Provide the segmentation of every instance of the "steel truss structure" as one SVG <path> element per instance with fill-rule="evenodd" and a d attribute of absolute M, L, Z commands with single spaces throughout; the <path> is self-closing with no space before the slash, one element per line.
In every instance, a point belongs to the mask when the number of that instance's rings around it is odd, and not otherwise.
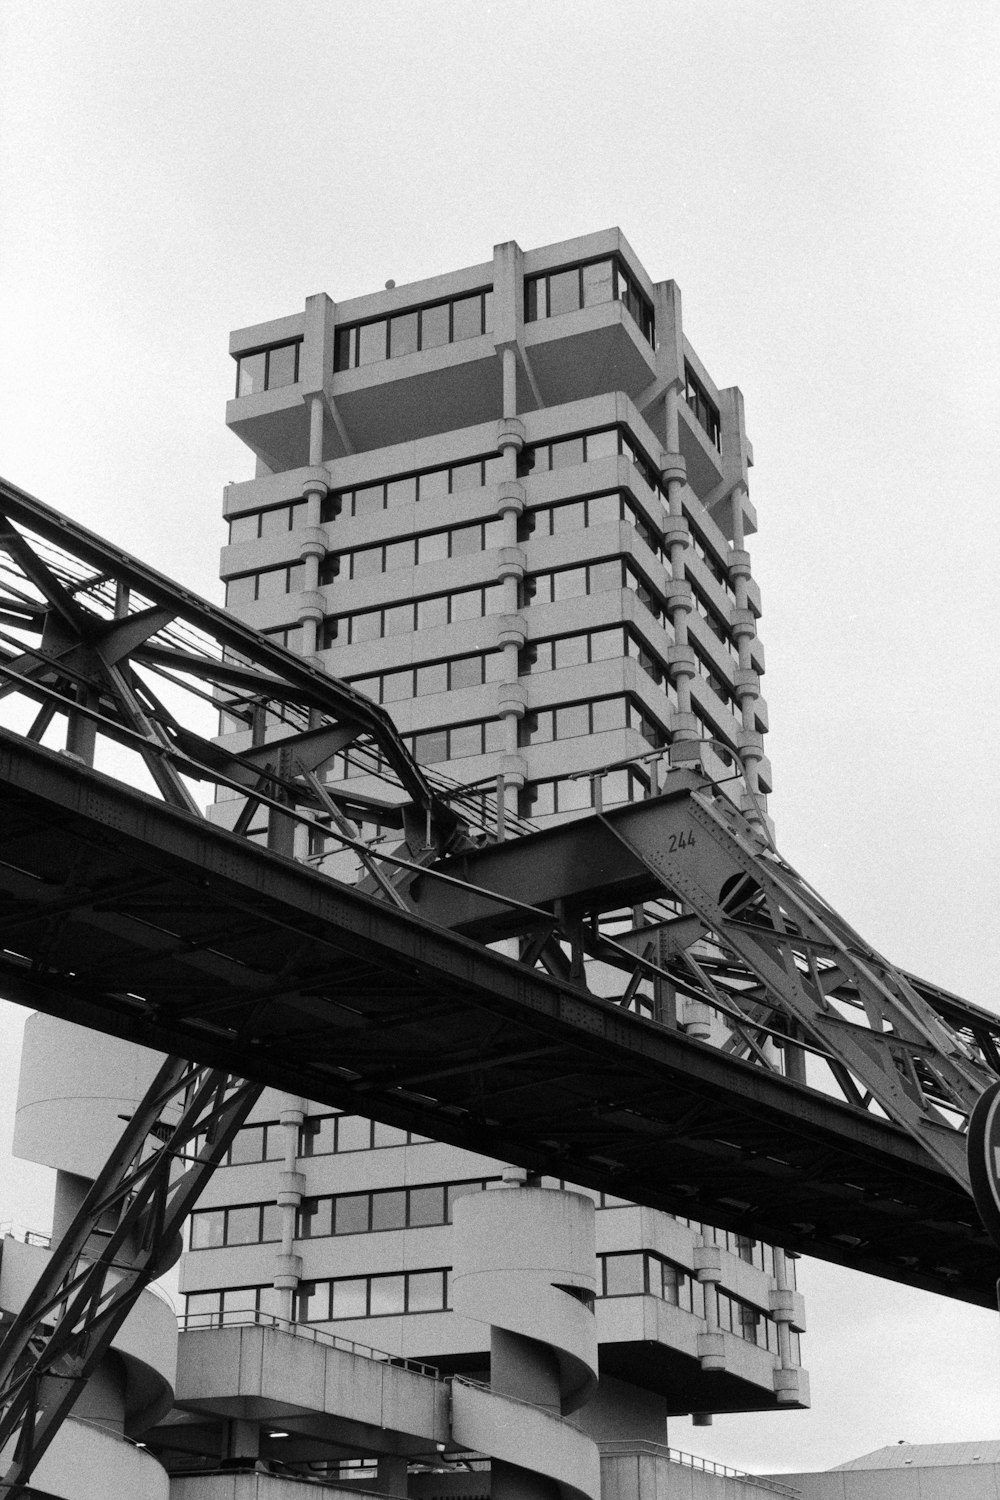
<path fill-rule="evenodd" d="M 25 1493 L 28 1480 L 145 1286 L 168 1268 L 181 1252 L 180 1227 L 261 1092 L 260 1086 L 172 1057 L 165 1060 L 98 1179 L 93 1184 L 71 1226 L 53 1250 L 39 1281 L 0 1343 L 0 1451 L 16 1438 L 12 1460 L 0 1484 L 0 1491 L 11 1498 Z"/>
<path fill-rule="evenodd" d="M 777 854 L 764 833 L 696 770 L 669 770 L 658 796 L 540 833 L 499 814 L 488 795 L 432 778 L 413 762 L 388 716 L 366 699 L 9 485 L 0 484 L 0 988 L 9 999 L 196 1061 L 204 1097 L 227 1100 L 213 1129 L 226 1132 L 259 1085 L 271 1085 L 546 1173 L 922 1287 L 992 1306 L 997 1255 L 970 1201 L 964 1139 L 972 1107 L 1000 1070 L 1000 1019 L 901 971 L 875 952 Z M 111 1321 L 106 1295 L 75 1290 L 100 1217 L 113 1198 L 147 1247 L 129 1274 L 134 1288 L 161 1263 L 168 1216 L 171 1239 L 219 1154 L 199 1152 L 195 1173 L 164 1209 L 140 1209 L 129 1167 L 94 1194 L 48 1287 L 0 1368 L 0 1405 L 30 1454 L 48 1429 L 22 1394 L 61 1380 L 97 1354 Z M 332 842 L 356 855 L 357 876 L 335 879 L 301 859 Z M 398 834 L 394 848 L 367 844 L 358 831 L 371 821 Z M 64 1309 L 42 1336 L 39 1308 Z M 29 1348 L 43 1355 L 37 1375 L 26 1373 Z"/>

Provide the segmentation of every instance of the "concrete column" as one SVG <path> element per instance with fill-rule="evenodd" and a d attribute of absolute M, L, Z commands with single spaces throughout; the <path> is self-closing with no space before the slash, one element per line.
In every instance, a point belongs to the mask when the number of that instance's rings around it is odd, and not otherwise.
<path fill-rule="evenodd" d="M 275 1291 L 279 1317 L 291 1322 L 293 1318 L 295 1293 L 300 1279 L 301 1259 L 295 1253 L 295 1233 L 297 1213 L 303 1197 L 304 1177 L 297 1171 L 299 1132 L 304 1119 L 303 1100 L 289 1095 L 283 1098 L 279 1111 L 279 1119 L 283 1134 L 283 1156 L 279 1190 L 277 1196 L 281 1219 L 281 1237 L 275 1280 Z"/>
<path fill-rule="evenodd" d="M 695 1247 L 694 1262 L 697 1278 L 704 1288 L 704 1310 L 705 1332 L 697 1337 L 697 1350 L 702 1370 L 725 1370 L 724 1339 L 719 1327 L 718 1318 L 717 1286 L 721 1279 L 721 1254 L 718 1246 L 703 1239 L 701 1244 Z"/>
<path fill-rule="evenodd" d="M 323 397 L 319 394 L 314 394 L 310 399 L 310 408 L 309 463 L 310 467 L 320 467 L 323 462 L 324 415 L 324 406 Z"/>
<path fill-rule="evenodd" d="M 498 573 L 504 592 L 503 616 L 509 619 L 518 617 L 520 587 L 525 573 L 525 555 L 517 536 L 518 520 L 525 507 L 525 489 L 517 474 L 518 456 L 524 445 L 524 427 L 512 409 L 516 404 L 516 355 L 512 346 L 502 348 L 505 415 L 498 424 L 497 445 L 501 460 L 501 476 L 498 487 L 498 510 L 504 526 L 503 544 L 499 550 Z M 498 711 L 503 724 L 503 766 L 498 784 L 498 797 L 504 803 L 497 816 L 505 823 L 508 814 L 515 814 L 518 787 L 523 783 L 523 776 L 518 769 L 518 724 L 524 713 L 524 692 L 518 680 L 518 652 L 524 637 L 517 632 L 502 631 L 501 643 L 504 655 L 504 674 L 498 689 Z"/>

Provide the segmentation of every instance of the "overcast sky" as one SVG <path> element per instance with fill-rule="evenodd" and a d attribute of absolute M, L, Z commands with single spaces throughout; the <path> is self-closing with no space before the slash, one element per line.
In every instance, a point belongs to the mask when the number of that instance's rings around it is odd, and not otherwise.
<path fill-rule="evenodd" d="M 0 473 L 216 601 L 222 485 L 251 475 L 251 457 L 223 427 L 235 371 L 226 351 L 229 329 L 298 310 L 318 290 L 340 299 L 490 258 L 493 243 L 516 238 L 525 249 L 619 223 L 654 280 L 675 278 L 684 296 L 685 329 L 718 384 L 742 387 L 756 460 L 751 491 L 762 529 L 750 544 L 763 595 L 774 813 L 783 854 L 872 942 L 895 961 L 988 1007 L 998 1005 L 996 646 L 998 333 L 998 9 L 994 0 L 560 1 L 489 3 L 199 0 L 0 0 L 0 329 Z M 813 1411 L 670 1426 L 674 1445 L 756 1470 L 825 1467 L 891 1441 L 953 1441 L 998 1433 L 997 1316 L 809 1263 L 801 1273 L 811 1324 L 802 1355 L 812 1374 Z M 0 1217 L 34 1223 L 46 1213 L 38 1170 L 8 1165 L 0 1182 Z M 0 1139 L 10 1136 L 20 1014 L 4 1008 Z"/>

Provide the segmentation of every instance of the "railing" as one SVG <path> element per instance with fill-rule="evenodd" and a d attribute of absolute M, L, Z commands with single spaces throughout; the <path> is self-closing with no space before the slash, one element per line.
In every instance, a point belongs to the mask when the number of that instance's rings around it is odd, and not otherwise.
<path fill-rule="evenodd" d="M 48 1249 L 52 1247 L 52 1235 L 38 1231 L 26 1228 L 10 1220 L 0 1222 L 0 1237 L 11 1237 L 24 1244 L 37 1246 Z"/>
<path fill-rule="evenodd" d="M 762 1489 L 797 1500 L 802 1495 L 800 1490 L 767 1477 L 757 1475 L 658 1443 L 641 1439 L 599 1441 L 600 1457 L 622 1457 L 644 1455 L 665 1458 L 670 1462 L 692 1469 L 750 1484 Z"/>
<path fill-rule="evenodd" d="M 447 1378 L 434 1367 L 332 1334 L 308 1324 L 298 1323 L 266 1313 L 247 1311 L 229 1313 L 225 1312 L 183 1313 L 178 1315 L 178 1327 L 181 1332 L 251 1326 L 270 1327 L 302 1339 L 357 1355 L 373 1361 L 392 1365 L 440 1382 Z"/>

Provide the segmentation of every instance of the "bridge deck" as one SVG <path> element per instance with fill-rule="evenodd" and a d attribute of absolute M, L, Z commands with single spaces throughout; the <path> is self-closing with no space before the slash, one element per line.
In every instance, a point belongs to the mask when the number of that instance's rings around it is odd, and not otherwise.
<path fill-rule="evenodd" d="M 997 1257 L 966 1194 L 898 1127 L 751 1066 L 557 981 L 114 782 L 65 757 L 0 731 L 0 991 L 11 1000 L 160 1049 L 179 1053 L 305 1096 L 658 1208 L 732 1228 L 849 1266 L 991 1307 Z"/>

